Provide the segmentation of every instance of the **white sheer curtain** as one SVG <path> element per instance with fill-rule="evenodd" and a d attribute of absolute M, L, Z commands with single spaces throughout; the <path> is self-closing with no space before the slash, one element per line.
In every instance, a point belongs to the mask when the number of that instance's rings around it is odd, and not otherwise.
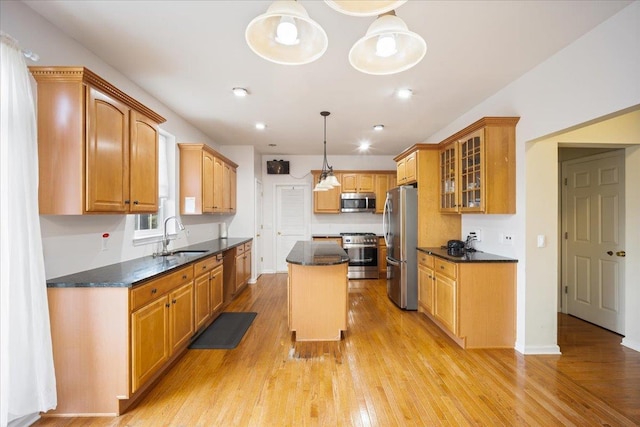
<path fill-rule="evenodd" d="M 0 210 L 0 426 L 4 427 L 14 419 L 54 408 L 57 402 L 43 254 L 38 209 L 38 164 L 35 115 L 29 75 L 22 52 L 16 42 L 3 32 L 0 36 Z"/>

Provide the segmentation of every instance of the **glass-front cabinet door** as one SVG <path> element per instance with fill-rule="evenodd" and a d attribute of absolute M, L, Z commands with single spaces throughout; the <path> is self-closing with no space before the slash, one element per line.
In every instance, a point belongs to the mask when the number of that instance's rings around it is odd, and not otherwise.
<path fill-rule="evenodd" d="M 457 183 L 457 161 L 458 143 L 451 143 L 443 148 L 440 152 L 440 186 L 439 190 L 440 198 L 440 210 L 443 212 L 458 212 Z"/>
<path fill-rule="evenodd" d="M 483 212 L 485 202 L 484 198 L 483 165 L 483 153 L 484 145 L 482 129 L 459 141 L 460 173 L 460 211 L 465 212 Z"/>

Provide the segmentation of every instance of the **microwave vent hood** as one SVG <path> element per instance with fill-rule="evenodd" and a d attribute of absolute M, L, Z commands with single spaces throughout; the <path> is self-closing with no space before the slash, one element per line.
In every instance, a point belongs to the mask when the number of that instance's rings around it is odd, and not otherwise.
<path fill-rule="evenodd" d="M 341 193 L 341 198 L 340 202 L 341 212 L 347 213 L 354 212 L 375 212 L 376 208 L 376 197 L 375 193 Z"/>

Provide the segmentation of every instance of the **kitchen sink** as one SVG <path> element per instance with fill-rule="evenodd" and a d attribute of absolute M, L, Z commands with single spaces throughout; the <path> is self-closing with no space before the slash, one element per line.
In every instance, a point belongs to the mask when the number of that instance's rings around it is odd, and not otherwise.
<path fill-rule="evenodd" d="M 174 251 L 167 254 L 166 255 L 158 254 L 155 256 L 160 256 L 164 258 L 184 258 L 197 256 L 202 254 L 208 252 L 207 250 L 177 250 L 179 251 Z"/>
<path fill-rule="evenodd" d="M 187 257 L 191 256 L 195 256 L 208 252 L 207 250 L 178 250 L 180 251 L 175 251 L 170 253 L 170 256 Z"/>

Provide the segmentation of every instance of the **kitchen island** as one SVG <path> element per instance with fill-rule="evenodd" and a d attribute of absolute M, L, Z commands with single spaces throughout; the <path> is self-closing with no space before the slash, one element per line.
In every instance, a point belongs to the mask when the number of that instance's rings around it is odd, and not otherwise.
<path fill-rule="evenodd" d="M 286 259 L 288 266 L 288 318 L 289 330 L 295 333 L 295 341 L 337 341 L 341 339 L 341 333 L 347 329 L 348 296 L 348 286 L 347 271 L 349 258 L 346 253 L 337 243 L 331 242 L 297 241 Z"/>

